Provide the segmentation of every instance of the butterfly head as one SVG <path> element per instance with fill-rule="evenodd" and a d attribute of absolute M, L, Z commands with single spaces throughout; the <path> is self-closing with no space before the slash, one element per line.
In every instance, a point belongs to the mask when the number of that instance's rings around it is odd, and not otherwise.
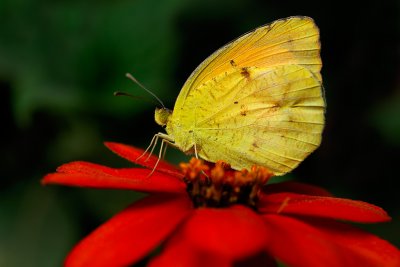
<path fill-rule="evenodd" d="M 155 119 L 156 123 L 164 127 L 166 126 L 170 117 L 172 113 L 172 111 L 164 107 L 162 108 L 156 108 L 155 113 Z"/>

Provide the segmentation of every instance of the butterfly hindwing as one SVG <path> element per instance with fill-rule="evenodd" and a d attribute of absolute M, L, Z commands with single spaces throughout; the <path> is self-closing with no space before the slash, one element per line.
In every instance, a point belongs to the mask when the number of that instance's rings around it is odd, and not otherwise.
<path fill-rule="evenodd" d="M 200 156 L 213 162 L 218 158 L 229 158 L 229 162 L 235 169 L 249 168 L 253 165 L 267 165 L 275 174 L 281 174 L 289 171 L 295 167 L 320 144 L 324 120 L 324 102 L 321 89 L 321 84 L 307 68 L 296 65 L 287 65 L 268 68 L 249 68 L 246 73 L 234 71 L 221 75 L 199 87 L 199 90 L 193 90 L 188 97 L 188 106 L 197 106 L 191 110 L 186 110 L 188 117 L 194 118 L 193 138 L 198 147 Z M 209 101 L 202 101 L 200 105 L 191 102 L 203 98 Z M 229 91 L 222 86 L 227 84 Z M 207 91 L 209 95 L 203 95 Z"/>

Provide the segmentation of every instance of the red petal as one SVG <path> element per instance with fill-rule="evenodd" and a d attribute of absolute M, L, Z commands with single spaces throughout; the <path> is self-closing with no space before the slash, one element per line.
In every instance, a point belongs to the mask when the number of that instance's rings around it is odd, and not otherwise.
<path fill-rule="evenodd" d="M 263 250 L 267 239 L 265 225 L 261 217 L 252 210 L 243 206 L 235 206 L 228 208 L 221 209 L 203 208 L 197 209 L 184 225 L 178 234 L 181 235 L 181 239 L 187 239 L 187 241 L 193 248 L 213 254 L 219 255 L 225 258 L 235 260 L 251 256 Z"/>
<path fill-rule="evenodd" d="M 321 217 L 352 221 L 354 222 L 371 223 L 390 221 L 391 219 L 385 211 L 379 207 L 365 202 L 331 197 L 312 196 L 292 193 L 279 193 L 267 194 L 261 193 L 259 197 L 258 208 L 259 212 L 264 213 L 276 213 L 300 215 Z"/>
<path fill-rule="evenodd" d="M 263 252 L 266 245 L 267 239 L 265 224 L 261 218 L 253 211 L 243 206 L 230 207 L 232 208 L 219 209 L 202 208 L 195 210 L 194 214 L 185 222 L 173 236 L 166 245 L 161 255 L 152 261 L 150 267 L 167 266 L 232 266 L 232 263 L 237 260 L 246 260 L 260 252 Z M 270 258 L 266 257 L 263 261 L 272 264 L 275 264 Z M 268 266 L 274 266 L 276 265 L 265 265 Z"/>
<path fill-rule="evenodd" d="M 57 173 L 49 174 L 44 177 L 42 181 L 43 184 L 59 184 L 75 186 L 99 188 L 130 189 L 145 192 L 163 192 L 184 193 L 186 189 L 185 184 L 176 177 L 161 173 L 156 171 L 150 177 L 149 174 L 151 171 L 147 169 L 137 168 L 115 169 L 96 164 L 85 162 L 72 162 L 61 166 L 57 169 Z"/>
<path fill-rule="evenodd" d="M 231 267 L 232 263 L 228 259 L 200 251 L 199 251 L 192 247 L 190 243 L 186 240 L 180 238 L 180 235 L 174 235 L 170 241 L 164 246 L 162 253 L 158 256 L 152 259 L 148 266 L 151 267 L 163 267 L 167 266 L 188 267 L 201 267 L 205 266 L 210 267 Z"/>
<path fill-rule="evenodd" d="M 274 258 L 268 255 L 264 252 L 238 261 L 233 262 L 227 258 L 225 258 L 221 255 L 211 254 L 213 253 L 197 250 L 185 239 L 182 239 L 180 235 L 174 235 L 164 247 L 163 251 L 160 255 L 152 259 L 148 267 L 180 266 L 201 267 L 205 266 L 210 267 L 224 267 L 222 266 L 231 267 L 233 266 L 238 267 L 276 267 L 278 266 Z"/>
<path fill-rule="evenodd" d="M 148 153 L 143 156 L 144 150 L 142 149 L 136 148 L 132 146 L 117 143 L 109 142 L 105 142 L 106 147 L 121 157 L 126 159 L 134 163 L 141 165 L 150 169 L 152 169 L 156 166 L 156 170 L 162 172 L 170 174 L 179 177 L 183 177 L 182 172 L 176 167 L 162 160 L 160 160 L 157 166 L 156 165 L 158 160 L 158 156 L 152 155 L 148 158 Z"/>
<path fill-rule="evenodd" d="M 374 235 L 349 225 L 340 222 L 321 220 L 318 222 L 307 221 L 320 229 L 331 239 L 340 246 L 342 246 L 346 256 L 346 263 L 341 266 L 371 266 L 400 267 L 400 251 L 388 242 Z"/>
<path fill-rule="evenodd" d="M 65 262 L 65 267 L 84 267 L 89 266 L 93 267 L 122 266 L 126 266 L 139 260 L 145 256 L 170 234 L 173 230 L 192 210 L 191 202 L 187 198 L 179 197 L 171 197 L 171 195 L 154 195 L 145 198 L 135 203 L 109 220 L 94 231 L 77 245 L 68 256 Z"/>
<path fill-rule="evenodd" d="M 399 266 L 399 251 L 387 242 L 375 236 L 339 222 L 324 220 L 308 220 L 304 221 L 284 216 L 269 214 L 263 216 L 270 232 L 270 241 L 267 248 L 268 252 L 292 267 L 332 267 L 355 266 L 371 267 L 392 266 Z"/>
<path fill-rule="evenodd" d="M 290 192 L 294 193 L 310 195 L 323 196 L 331 196 L 333 195 L 326 190 L 320 187 L 302 183 L 298 182 L 289 181 L 287 182 L 283 182 L 272 184 L 268 184 L 268 185 L 264 187 L 263 191 L 267 194 L 273 193 Z"/>

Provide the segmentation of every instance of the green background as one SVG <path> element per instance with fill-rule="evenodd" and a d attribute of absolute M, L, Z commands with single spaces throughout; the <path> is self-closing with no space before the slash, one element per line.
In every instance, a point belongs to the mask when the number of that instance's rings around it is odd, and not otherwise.
<path fill-rule="evenodd" d="M 400 244 L 400 229 L 399 189 L 396 185 L 400 155 L 399 9 L 397 1 L 282 1 L 188 0 L 152 1 L 145 0 L 119 1 L 64 1 L 0 0 L 0 117 L 1 125 L 0 266 L 60 266 L 64 257 L 75 243 L 99 225 L 140 196 L 130 191 L 96 190 L 40 185 L 41 177 L 63 163 L 78 160 L 85 160 L 115 167 L 131 166 L 110 152 L 102 145 L 102 141 L 116 141 L 145 148 L 154 134 L 162 130 L 153 120 L 154 105 L 144 91 L 123 76 L 126 72 L 130 72 L 162 99 L 171 108 L 185 80 L 200 62 L 225 43 L 256 27 L 280 18 L 295 15 L 313 16 L 321 31 L 323 76 L 328 106 L 326 127 L 321 147 L 287 178 L 323 186 L 338 196 L 362 200 L 382 206 L 394 218 L 394 222 L 363 227 L 398 245 Z M 178 151 L 170 148 L 166 158 L 175 163 L 186 158 Z M 142 98 L 138 100 L 112 96 L 115 90 L 125 91 Z"/>

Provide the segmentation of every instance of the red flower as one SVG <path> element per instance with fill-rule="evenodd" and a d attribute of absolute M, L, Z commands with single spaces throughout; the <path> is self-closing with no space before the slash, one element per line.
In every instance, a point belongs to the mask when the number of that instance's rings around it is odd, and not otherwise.
<path fill-rule="evenodd" d="M 150 261 L 149 266 L 276 266 L 277 260 L 289 265 L 309 267 L 320 266 L 326 267 L 361 266 L 400 266 L 400 254 L 398 249 L 382 239 L 342 222 L 372 223 L 389 221 L 390 217 L 381 208 L 364 202 L 332 197 L 328 192 L 321 188 L 300 183 L 290 182 L 260 186 L 271 176 L 264 168 L 255 168 L 251 171 L 234 172 L 222 164 L 206 165 L 193 159 L 190 164 L 183 165 L 184 174 L 175 167 L 165 162 L 161 161 L 152 175 L 148 176 L 158 158 L 151 156 L 147 162 L 144 157 L 136 161 L 143 151 L 129 146 L 115 143 L 106 143 L 107 147 L 124 158 L 149 168 L 132 168 L 116 169 L 85 162 L 74 162 L 60 166 L 55 173 L 46 175 L 42 182 L 46 184 L 59 184 L 85 187 L 127 189 L 149 193 L 148 196 L 130 206 L 99 227 L 77 245 L 68 256 L 64 266 L 126 266 L 141 260 L 161 244 L 162 252 Z"/>

